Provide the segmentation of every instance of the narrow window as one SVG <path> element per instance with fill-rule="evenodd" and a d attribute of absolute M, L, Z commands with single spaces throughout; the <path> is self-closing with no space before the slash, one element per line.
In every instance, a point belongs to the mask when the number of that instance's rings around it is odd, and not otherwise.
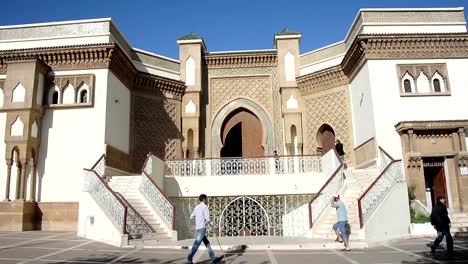
<path fill-rule="evenodd" d="M 437 92 L 441 92 L 441 87 L 439 79 L 434 79 L 433 82 L 434 91 Z"/>
<path fill-rule="evenodd" d="M 58 91 L 54 91 L 53 95 L 52 96 L 52 104 L 58 104 Z"/>
<path fill-rule="evenodd" d="M 80 103 L 87 103 L 87 89 L 86 91 L 85 89 L 81 91 L 80 94 Z"/>
<path fill-rule="evenodd" d="M 407 79 L 405 79 L 404 82 L 404 92 L 407 93 L 411 93 L 411 84 L 409 80 Z"/>

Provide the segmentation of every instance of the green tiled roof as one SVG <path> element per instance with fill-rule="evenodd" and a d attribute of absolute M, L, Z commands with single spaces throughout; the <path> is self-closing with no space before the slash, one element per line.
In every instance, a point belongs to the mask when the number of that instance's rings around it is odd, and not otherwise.
<path fill-rule="evenodd" d="M 190 33 L 186 35 L 179 38 L 178 40 L 194 40 L 198 39 L 203 40 L 201 39 L 203 38 L 198 35 L 192 32 L 193 33 Z"/>
<path fill-rule="evenodd" d="M 276 33 L 275 36 L 290 35 L 296 35 L 301 34 L 301 32 L 289 30 L 288 28 L 285 28 L 281 31 Z"/>

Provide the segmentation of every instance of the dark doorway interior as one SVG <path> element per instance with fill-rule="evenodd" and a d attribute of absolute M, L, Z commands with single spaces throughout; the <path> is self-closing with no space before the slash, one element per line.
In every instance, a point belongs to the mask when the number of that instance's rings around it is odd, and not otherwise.
<path fill-rule="evenodd" d="M 430 191 L 431 195 L 431 202 L 434 207 L 436 200 L 438 196 L 442 196 L 447 197 L 447 191 L 445 174 L 444 165 L 444 158 L 424 158 L 423 160 L 424 170 L 424 174 L 426 186 L 426 191 Z M 449 207 L 448 200 L 446 198 L 446 206 Z"/>
<path fill-rule="evenodd" d="M 326 154 L 328 151 L 334 148 L 335 138 L 335 134 L 331 126 L 325 124 L 325 125 L 322 126 L 319 131 L 321 138 L 321 143 L 322 147 L 321 151 L 322 155 Z"/>
<path fill-rule="evenodd" d="M 223 147 L 221 151 L 221 157 L 242 157 L 242 122 L 239 122 L 230 129 L 226 137 L 224 146 Z"/>

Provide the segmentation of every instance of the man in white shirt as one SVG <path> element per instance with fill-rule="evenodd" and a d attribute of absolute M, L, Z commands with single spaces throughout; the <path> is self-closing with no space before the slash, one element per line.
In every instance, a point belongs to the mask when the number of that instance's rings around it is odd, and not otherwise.
<path fill-rule="evenodd" d="M 193 220 L 195 220 L 196 226 L 196 238 L 193 245 L 191 250 L 187 258 L 187 262 L 185 263 L 192 264 L 192 260 L 199 247 L 202 242 L 204 243 L 208 251 L 209 255 L 211 259 L 211 263 L 216 263 L 221 259 L 216 257 L 216 256 L 210 245 L 210 243 L 206 236 L 206 225 L 211 223 L 209 210 L 207 204 L 206 206 L 207 196 L 204 194 L 200 194 L 199 199 L 200 203 L 194 209 L 190 217 Z"/>

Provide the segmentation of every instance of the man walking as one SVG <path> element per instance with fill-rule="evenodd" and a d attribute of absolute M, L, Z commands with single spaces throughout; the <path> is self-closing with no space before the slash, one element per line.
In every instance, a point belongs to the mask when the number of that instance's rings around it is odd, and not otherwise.
<path fill-rule="evenodd" d="M 331 207 L 336 208 L 337 216 L 337 223 L 333 225 L 333 229 L 337 235 L 337 237 L 336 241 L 340 241 L 339 239 L 341 235 L 341 239 L 344 243 L 345 249 L 343 250 L 347 251 L 351 251 L 351 248 L 349 246 L 348 236 L 346 228 L 346 226 L 348 222 L 347 216 L 347 212 L 346 208 L 344 204 L 340 199 L 339 193 L 332 196 L 331 205 Z"/>
<path fill-rule="evenodd" d="M 341 140 L 336 140 L 335 145 L 335 150 L 336 150 L 340 160 L 343 164 L 344 165 L 344 169 L 346 169 L 345 158 L 345 154 L 343 144 L 339 141 Z"/>
<path fill-rule="evenodd" d="M 434 241 L 430 252 L 434 254 L 440 243 L 445 235 L 447 247 L 447 255 L 452 256 L 454 252 L 453 247 L 453 239 L 451 235 L 450 230 L 451 223 L 448 214 L 446 206 L 445 207 L 446 198 L 440 195 L 437 199 L 436 206 L 433 207 L 430 218 L 431 218 L 431 223 L 437 231 L 437 237 Z"/>
<path fill-rule="evenodd" d="M 203 242 L 207 249 L 209 255 L 211 259 L 211 263 L 216 263 L 221 259 L 216 257 L 216 256 L 210 245 L 210 243 L 206 236 L 206 225 L 210 223 L 210 215 L 208 207 L 206 204 L 207 202 L 207 196 L 204 194 L 200 194 L 199 199 L 200 203 L 194 209 L 190 217 L 193 220 L 195 220 L 196 226 L 196 238 L 193 245 L 191 250 L 187 258 L 187 262 L 185 263 L 192 264 L 192 260 L 200 245 Z"/>

